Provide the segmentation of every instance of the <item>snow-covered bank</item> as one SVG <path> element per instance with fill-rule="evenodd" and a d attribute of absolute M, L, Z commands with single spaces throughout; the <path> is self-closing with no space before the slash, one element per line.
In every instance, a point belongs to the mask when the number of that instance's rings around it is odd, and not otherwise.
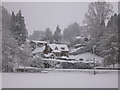
<path fill-rule="evenodd" d="M 67 73 L 66 71 L 66 73 L 62 72 L 61 73 L 55 72 L 57 73 L 53 72 L 50 72 L 46 74 L 42 73 L 44 74 L 38 73 L 3 73 L 2 80 L 3 80 L 2 85 L 3 88 L 117 88 L 118 86 L 118 74 L 116 73 L 97 74 L 95 75 L 88 73 L 81 73 L 71 72 Z"/>
<path fill-rule="evenodd" d="M 100 69 L 102 70 L 98 69 L 100 70 L 94 69 L 48 69 L 50 68 L 44 70 L 49 72 L 48 73 L 50 72 L 61 73 L 61 72 L 64 73 L 62 72 L 66 73 L 70 72 L 71 73 L 84 73 L 93 74 L 95 70 L 96 74 L 104 74 L 109 73 L 107 74 L 112 73 L 118 73 L 118 70 L 104 70 Z"/>

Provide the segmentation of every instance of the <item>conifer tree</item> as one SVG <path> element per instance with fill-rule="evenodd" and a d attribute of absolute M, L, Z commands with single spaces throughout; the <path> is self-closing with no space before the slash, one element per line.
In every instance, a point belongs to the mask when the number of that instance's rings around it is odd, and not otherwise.
<path fill-rule="evenodd" d="M 61 30 L 59 27 L 59 25 L 57 25 L 56 30 L 54 33 L 54 39 L 55 43 L 60 43 L 62 37 Z"/>
<path fill-rule="evenodd" d="M 19 10 L 19 12 L 15 15 L 13 11 L 12 13 L 11 22 L 10 29 L 13 34 L 14 37 L 17 42 L 17 43 L 19 46 L 25 43 L 26 39 L 28 35 L 28 34 L 25 23 L 24 18 L 22 15 L 21 10 Z"/>

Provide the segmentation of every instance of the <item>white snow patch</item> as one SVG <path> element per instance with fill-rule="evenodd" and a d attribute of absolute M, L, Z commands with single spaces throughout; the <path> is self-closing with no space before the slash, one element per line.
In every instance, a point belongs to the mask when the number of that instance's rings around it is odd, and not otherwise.
<path fill-rule="evenodd" d="M 44 51 L 45 50 L 45 46 L 41 47 L 38 48 L 38 47 L 31 53 L 35 54 L 40 52 L 40 53 Z"/>
<path fill-rule="evenodd" d="M 72 53 L 76 52 L 81 49 L 85 49 L 85 47 L 81 46 L 83 47 L 76 48 L 78 49 L 75 48 L 70 51 L 70 53 Z"/>
<path fill-rule="evenodd" d="M 2 73 L 0 71 L 0 89 L 2 90 Z"/>
<path fill-rule="evenodd" d="M 5 88 L 118 88 L 118 73 L 113 73 L 97 74 L 95 75 L 87 73 L 75 72 L 50 72 L 46 73 L 3 73 L 2 76 L 2 87 Z"/>
<path fill-rule="evenodd" d="M 93 57 L 94 58 L 96 62 L 102 63 L 104 58 L 98 56 L 94 54 L 87 52 L 89 53 L 85 53 L 77 55 L 69 55 L 70 58 L 76 58 L 74 59 L 79 60 L 81 58 L 86 61 L 91 60 L 89 61 L 93 61 Z"/>

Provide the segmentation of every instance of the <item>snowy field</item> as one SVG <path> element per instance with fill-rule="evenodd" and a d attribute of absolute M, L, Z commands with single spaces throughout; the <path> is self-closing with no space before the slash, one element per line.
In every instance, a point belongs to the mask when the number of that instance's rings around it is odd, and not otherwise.
<path fill-rule="evenodd" d="M 102 74 L 98 74 L 94 75 L 92 73 L 78 72 L 50 72 L 46 73 L 3 73 L 2 76 L 2 87 L 5 88 L 118 88 L 118 73 L 116 72 L 110 72 Z"/>
<path fill-rule="evenodd" d="M 2 73 L 0 71 L 0 89 L 2 89 Z"/>

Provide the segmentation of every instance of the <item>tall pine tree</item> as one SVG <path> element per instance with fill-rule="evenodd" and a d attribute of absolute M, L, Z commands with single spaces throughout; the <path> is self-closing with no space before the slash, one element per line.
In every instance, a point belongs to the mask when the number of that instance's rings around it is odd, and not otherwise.
<path fill-rule="evenodd" d="M 56 30 L 54 33 L 54 39 L 55 43 L 60 43 L 62 38 L 61 29 L 60 30 L 59 25 L 57 25 Z"/>
<path fill-rule="evenodd" d="M 105 59 L 104 63 L 106 64 L 104 65 L 113 65 L 114 66 L 117 62 L 118 64 L 118 46 L 119 48 L 118 44 L 119 46 L 118 41 L 118 16 L 116 13 L 115 15 L 110 17 L 112 18 L 110 19 L 106 28 L 106 32 L 104 34 L 103 38 L 101 40 L 101 52 L 103 56 Z"/>
<path fill-rule="evenodd" d="M 28 36 L 28 34 L 25 23 L 24 18 L 22 15 L 21 10 L 19 10 L 19 12 L 15 15 L 13 11 L 12 13 L 11 22 L 10 29 L 13 34 L 14 37 L 17 42 L 17 43 L 19 46 L 25 43 L 26 39 Z"/>

